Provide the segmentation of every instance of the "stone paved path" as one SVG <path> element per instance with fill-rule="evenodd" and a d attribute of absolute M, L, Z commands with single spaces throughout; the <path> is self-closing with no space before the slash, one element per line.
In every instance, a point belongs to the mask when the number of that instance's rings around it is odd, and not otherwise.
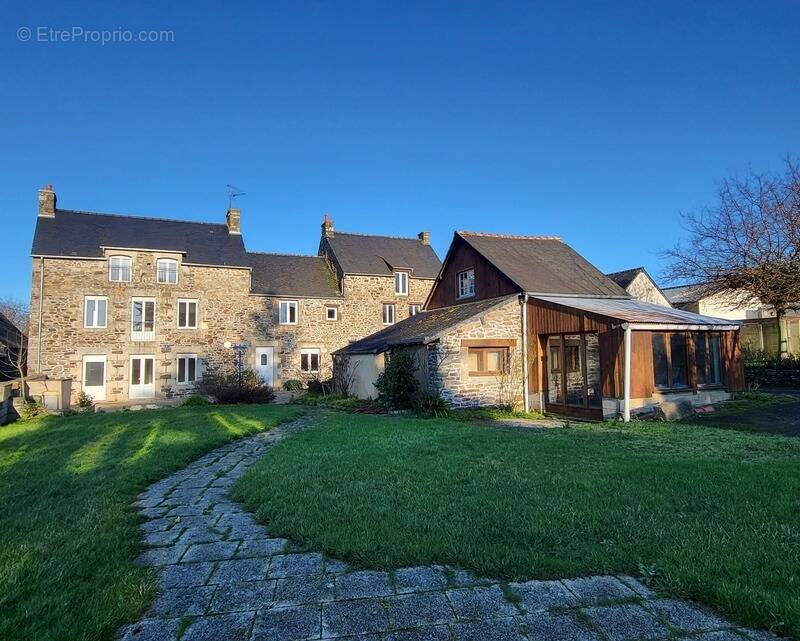
<path fill-rule="evenodd" d="M 659 598 L 632 578 L 611 576 L 507 584 L 478 577 L 459 569 L 436 566 L 405 568 L 390 572 L 352 570 L 344 563 L 315 552 L 296 551 L 287 540 L 273 537 L 228 496 L 228 490 L 249 466 L 285 435 L 302 428 L 307 419 L 299 419 L 263 434 L 228 444 L 155 484 L 140 495 L 137 505 L 147 520 L 142 527 L 147 548 L 139 562 L 159 568 L 159 594 L 146 618 L 121 630 L 121 641 L 296 641 L 318 639 L 389 641 L 625 641 L 635 639 L 666 639 L 684 635 L 701 641 L 736 641 L 773 638 L 762 633 L 735 629 L 721 618 L 695 604 Z"/>

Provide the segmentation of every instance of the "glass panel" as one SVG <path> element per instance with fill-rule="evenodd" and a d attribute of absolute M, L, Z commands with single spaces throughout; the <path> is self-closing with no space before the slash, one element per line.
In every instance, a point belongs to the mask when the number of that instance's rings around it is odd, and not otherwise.
<path fill-rule="evenodd" d="M 580 334 L 570 335 L 564 337 L 564 353 L 566 373 L 566 403 L 572 405 L 583 405 L 583 391 L 584 387 L 582 361 L 582 344 Z"/>
<path fill-rule="evenodd" d="M 157 279 L 159 283 L 166 283 L 175 284 L 177 281 L 177 263 L 170 260 L 162 260 L 158 262 L 158 275 Z"/>
<path fill-rule="evenodd" d="M 90 327 L 95 326 L 95 311 L 96 301 L 92 299 L 86 299 L 85 320 L 85 326 Z"/>
<path fill-rule="evenodd" d="M 468 354 L 469 372 L 475 372 L 479 371 L 479 361 L 480 355 L 477 350 L 469 349 Z"/>
<path fill-rule="evenodd" d="M 104 362 L 85 362 L 85 372 L 84 377 L 86 386 L 93 387 L 99 387 L 104 385 Z"/>
<path fill-rule="evenodd" d="M 144 303 L 145 307 L 145 312 L 144 327 L 145 331 L 153 331 L 154 327 L 154 311 L 155 303 L 152 301 L 147 301 Z"/>
<path fill-rule="evenodd" d="M 315 372 L 319 370 L 319 354 L 313 351 L 310 355 L 310 360 L 311 370 Z"/>
<path fill-rule="evenodd" d="M 187 359 L 188 371 L 187 381 L 192 382 L 196 380 L 196 359 L 194 358 Z"/>
<path fill-rule="evenodd" d="M 186 364 L 187 359 L 183 358 L 178 358 L 178 383 L 182 383 L 186 382 L 185 370 Z"/>
<path fill-rule="evenodd" d="M 279 314 L 279 323 L 283 324 L 287 323 L 287 305 L 284 303 L 280 303 Z"/>
<path fill-rule="evenodd" d="M 178 323 L 179 327 L 186 327 L 186 302 L 179 302 L 178 307 Z"/>
<path fill-rule="evenodd" d="M 687 356 L 686 347 L 686 338 L 684 334 L 674 333 L 670 335 L 671 383 L 673 387 L 684 387 L 688 386 Z"/>
<path fill-rule="evenodd" d="M 297 307 L 295 303 L 291 303 L 289 306 L 289 322 L 292 323 L 296 323 L 297 319 Z"/>
<path fill-rule="evenodd" d="M 710 351 L 711 361 L 711 377 L 710 384 L 719 384 L 722 382 L 721 375 L 720 341 L 720 334 L 713 334 L 709 336 L 711 347 Z"/>
<path fill-rule="evenodd" d="M 669 382 L 667 358 L 665 339 L 665 334 L 652 334 L 653 363 L 654 369 L 654 378 L 655 386 L 659 388 L 669 388 Z"/>
<path fill-rule="evenodd" d="M 188 306 L 188 327 L 195 327 L 196 325 L 197 304 L 193 302 L 187 304 Z"/>
<path fill-rule="evenodd" d="M 141 301 L 133 301 L 133 316 L 132 327 L 133 331 L 143 331 L 143 307 L 144 303 Z"/>
<path fill-rule="evenodd" d="M 154 377 L 154 359 L 147 358 L 149 359 L 144 359 L 145 370 L 144 379 L 144 384 L 149 385 L 153 383 Z"/>
<path fill-rule="evenodd" d="M 268 364 L 268 357 L 266 353 L 262 353 L 260 357 L 260 365 L 263 366 L 267 366 Z"/>
<path fill-rule="evenodd" d="M 141 359 L 136 358 L 132 360 L 131 365 L 131 385 L 141 385 Z"/>
<path fill-rule="evenodd" d="M 719 334 L 697 333 L 694 338 L 697 373 L 697 382 L 701 385 L 710 385 L 719 384 L 721 380 Z"/>
<path fill-rule="evenodd" d="M 602 407 L 602 382 L 600 362 L 599 337 L 598 333 L 589 333 L 584 335 L 586 346 L 587 397 L 589 407 Z"/>
<path fill-rule="evenodd" d="M 548 368 L 549 372 L 548 379 L 548 400 L 550 403 L 563 404 L 561 368 L 561 341 L 560 337 L 550 337 L 548 340 Z"/>
<path fill-rule="evenodd" d="M 97 302 L 97 326 L 106 326 L 106 321 L 107 301 L 104 299 L 99 299 Z"/>
<path fill-rule="evenodd" d="M 490 372 L 500 372 L 502 368 L 502 352 L 499 350 L 488 350 L 484 353 L 485 361 L 485 371 Z"/>

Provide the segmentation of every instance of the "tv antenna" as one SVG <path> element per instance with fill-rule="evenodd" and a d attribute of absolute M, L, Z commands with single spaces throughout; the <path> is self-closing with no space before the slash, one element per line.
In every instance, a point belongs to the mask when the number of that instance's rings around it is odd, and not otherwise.
<path fill-rule="evenodd" d="M 247 194 L 239 188 L 230 184 L 226 184 L 227 189 L 229 202 L 229 209 L 232 208 L 236 198 L 243 195 Z"/>

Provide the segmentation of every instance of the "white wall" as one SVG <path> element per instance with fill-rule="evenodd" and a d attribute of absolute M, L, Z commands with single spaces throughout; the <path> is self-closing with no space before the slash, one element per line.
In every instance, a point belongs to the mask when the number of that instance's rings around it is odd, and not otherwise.
<path fill-rule="evenodd" d="M 353 378 L 353 382 L 350 393 L 361 399 L 377 398 L 378 392 L 374 385 L 379 374 L 384 371 L 385 361 L 384 354 L 358 354 L 350 356 L 349 365 L 349 371 Z"/>

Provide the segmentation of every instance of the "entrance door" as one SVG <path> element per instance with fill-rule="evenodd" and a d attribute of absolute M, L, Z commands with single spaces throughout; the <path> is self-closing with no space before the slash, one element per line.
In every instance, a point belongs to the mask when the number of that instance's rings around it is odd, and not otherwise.
<path fill-rule="evenodd" d="M 268 387 L 273 385 L 273 347 L 255 347 L 255 371 Z"/>
<path fill-rule="evenodd" d="M 154 356 L 142 355 L 144 356 L 132 356 L 130 361 L 129 398 L 134 399 L 153 398 L 155 394 L 154 369 Z"/>
<path fill-rule="evenodd" d="M 546 409 L 550 412 L 583 418 L 602 418 L 602 385 L 600 367 L 598 333 L 577 333 L 547 336 L 545 353 L 547 378 L 546 393 Z"/>
<path fill-rule="evenodd" d="M 82 390 L 96 401 L 105 401 L 106 397 L 106 385 L 105 381 L 106 359 L 106 355 L 87 355 L 83 357 Z"/>

